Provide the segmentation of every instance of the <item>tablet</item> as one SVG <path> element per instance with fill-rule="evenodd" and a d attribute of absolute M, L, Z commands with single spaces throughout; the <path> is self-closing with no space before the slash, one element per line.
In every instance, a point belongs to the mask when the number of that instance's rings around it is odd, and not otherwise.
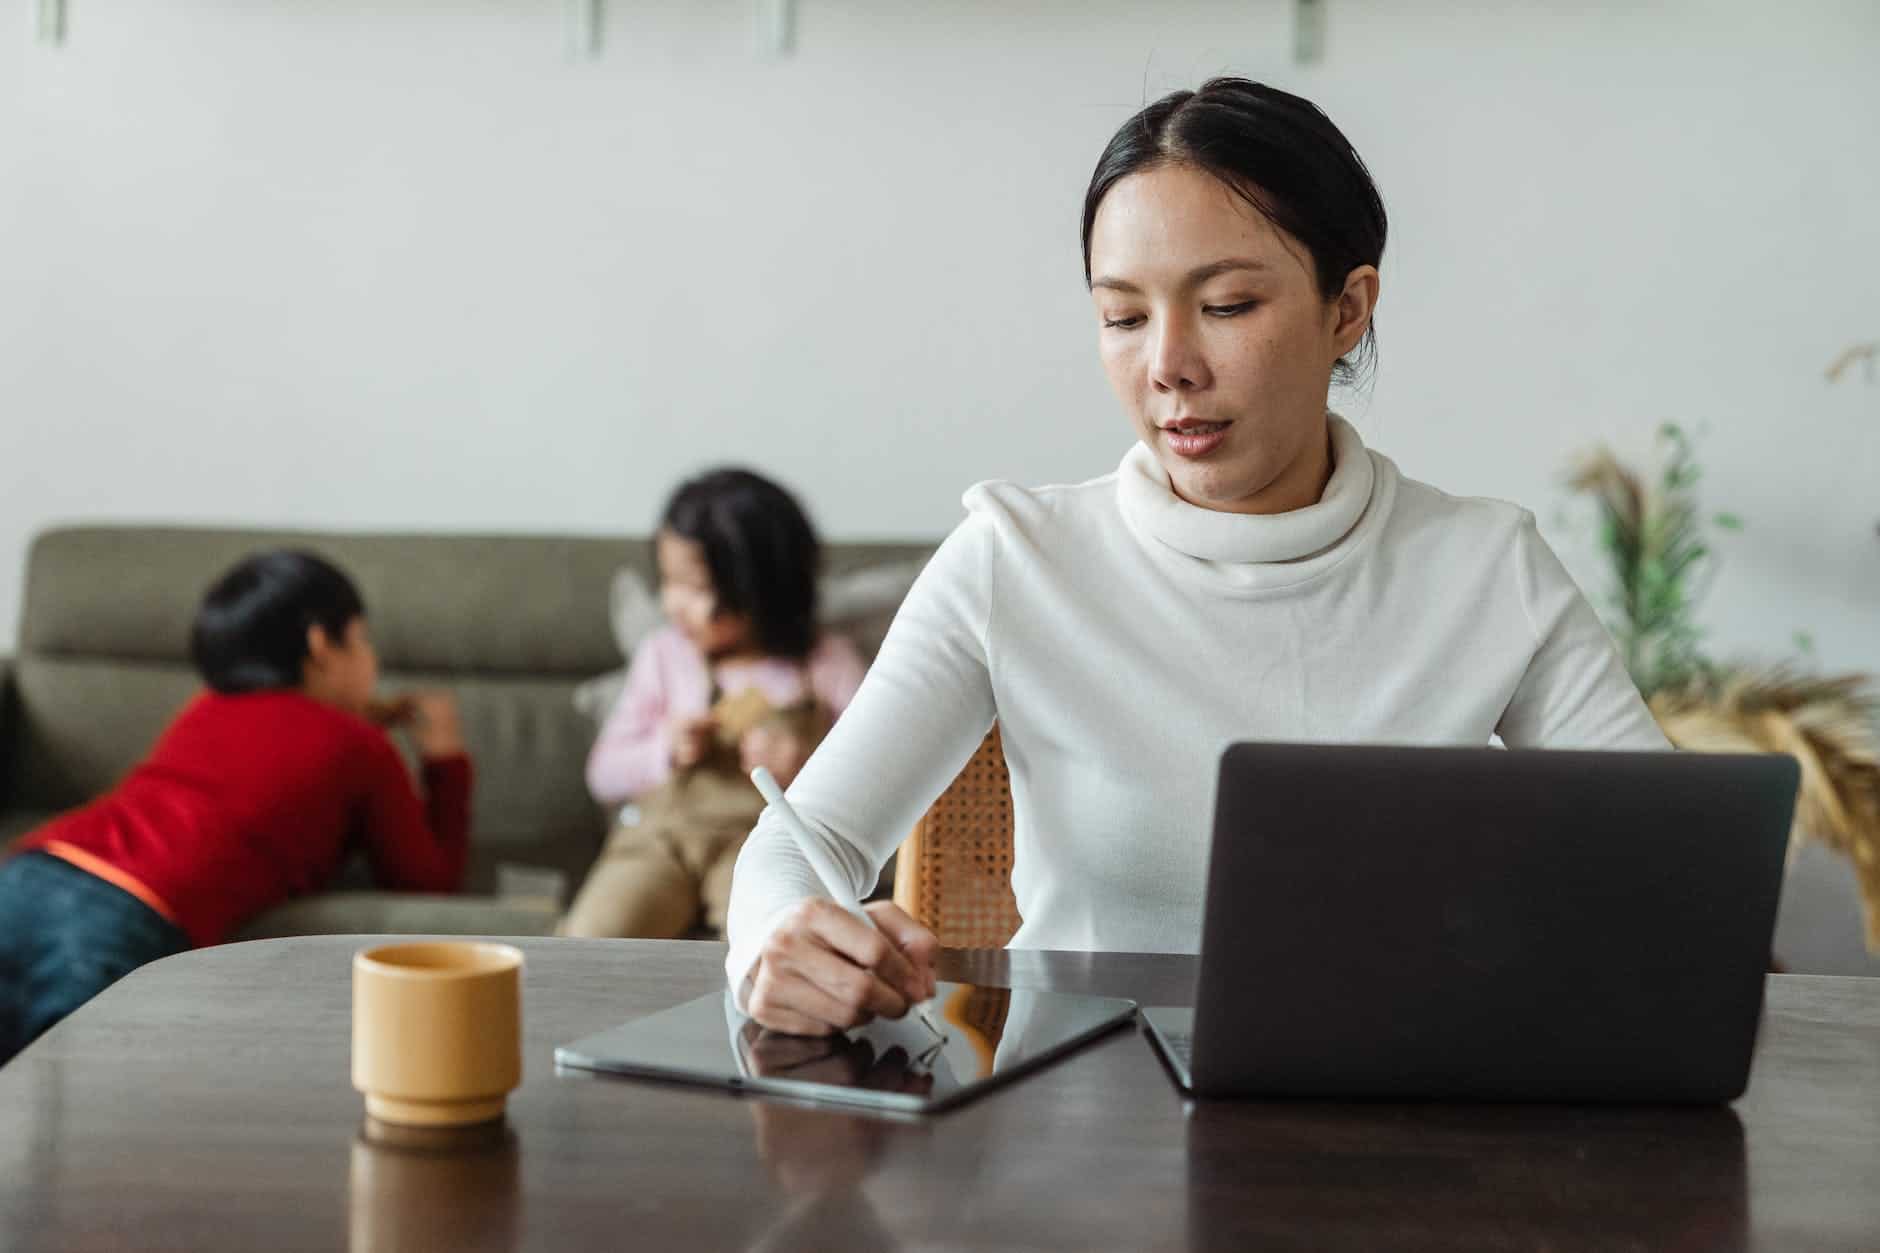
<path fill-rule="evenodd" d="M 843 1034 L 810 1038 L 768 1030 L 737 1011 L 727 992 L 715 993 L 557 1048 L 557 1066 L 765 1093 L 818 1102 L 917 1113 L 949 1108 L 1038 1066 L 1133 1018 L 1133 1000 L 942 982 L 929 1008 L 934 1030 L 912 1013 L 899 1020 L 879 1020 Z"/>

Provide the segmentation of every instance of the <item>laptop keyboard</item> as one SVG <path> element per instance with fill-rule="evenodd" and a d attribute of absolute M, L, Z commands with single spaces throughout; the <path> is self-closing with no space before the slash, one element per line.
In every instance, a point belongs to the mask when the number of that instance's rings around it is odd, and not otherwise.
<path fill-rule="evenodd" d="M 1178 1059 L 1185 1066 L 1192 1063 L 1193 1035 L 1186 1033 L 1164 1032 L 1163 1037 L 1172 1055 Z"/>

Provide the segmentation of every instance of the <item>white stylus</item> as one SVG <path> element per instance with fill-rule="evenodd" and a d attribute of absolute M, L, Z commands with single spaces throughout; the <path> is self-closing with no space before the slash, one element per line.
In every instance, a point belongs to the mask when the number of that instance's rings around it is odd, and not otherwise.
<path fill-rule="evenodd" d="M 876 926 L 874 920 L 846 890 L 846 879 L 831 862 L 825 849 L 787 800 L 781 787 L 768 769 L 759 765 L 751 773 L 751 779 L 772 809 L 777 813 L 825 889 L 839 906 L 872 927 Z M 922 1023 L 943 1041 L 947 1037 L 932 1021 L 923 1005 L 912 1007 Z"/>

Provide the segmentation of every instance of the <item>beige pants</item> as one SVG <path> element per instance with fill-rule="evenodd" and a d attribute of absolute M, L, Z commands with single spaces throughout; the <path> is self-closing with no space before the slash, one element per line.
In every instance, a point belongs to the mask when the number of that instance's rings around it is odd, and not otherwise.
<path fill-rule="evenodd" d="M 734 770 L 702 766 L 682 774 L 640 799 L 641 820 L 635 825 L 616 827 L 557 930 L 559 935 L 591 937 L 677 938 L 689 934 L 699 922 L 722 933 L 737 854 L 765 804 L 751 783 Z"/>

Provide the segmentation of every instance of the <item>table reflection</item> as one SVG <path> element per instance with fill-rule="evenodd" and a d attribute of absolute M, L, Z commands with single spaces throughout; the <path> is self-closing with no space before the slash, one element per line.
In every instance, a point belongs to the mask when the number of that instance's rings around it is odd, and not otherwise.
<path fill-rule="evenodd" d="M 1729 1108 L 1665 1108 L 1345 1104 L 1211 1100 L 1186 1105 L 1188 1249 L 1551 1248 L 1721 1249 L 1746 1247 L 1749 1217 L 1742 1125 Z"/>
<path fill-rule="evenodd" d="M 752 1253 L 839 1248 L 881 1253 L 900 1247 L 860 1185 L 880 1164 L 892 1133 L 907 1133 L 908 1125 L 874 1115 L 854 1115 L 762 1097 L 749 1102 L 758 1155 L 784 1206 L 749 1247 Z M 921 1094 L 931 1091 L 934 1078 L 927 1061 L 896 1044 L 883 1048 L 865 1036 L 804 1037 L 770 1031 L 748 1020 L 739 1031 L 739 1048 L 752 1074 Z"/>

